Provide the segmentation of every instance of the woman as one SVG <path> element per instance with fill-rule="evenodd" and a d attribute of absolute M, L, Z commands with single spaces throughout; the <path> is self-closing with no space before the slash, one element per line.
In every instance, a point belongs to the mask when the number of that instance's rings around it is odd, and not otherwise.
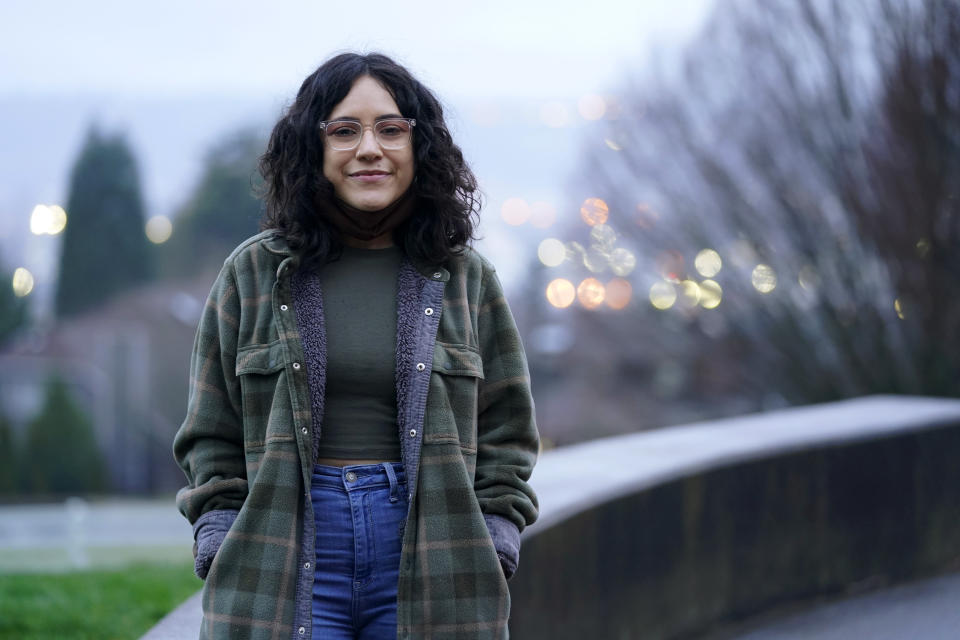
<path fill-rule="evenodd" d="M 505 582 L 517 567 L 520 531 L 537 517 L 536 497 L 527 482 L 539 449 L 527 368 L 516 327 L 492 265 L 467 246 L 479 206 L 475 179 L 449 134 L 438 99 L 399 65 L 383 55 L 342 54 L 330 59 L 304 81 L 295 101 L 275 127 L 261 163 L 267 208 L 262 232 L 240 245 L 226 260 L 206 306 L 194 345 L 188 415 L 175 439 L 174 452 L 189 481 L 178 495 L 178 507 L 194 526 L 197 574 L 204 579 L 202 638 L 506 638 L 510 596 Z"/>

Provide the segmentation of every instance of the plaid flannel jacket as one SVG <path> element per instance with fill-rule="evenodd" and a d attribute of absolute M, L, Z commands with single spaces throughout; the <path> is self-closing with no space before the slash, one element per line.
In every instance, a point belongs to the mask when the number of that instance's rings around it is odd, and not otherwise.
<path fill-rule="evenodd" d="M 474 251 L 468 250 L 444 268 L 403 263 L 398 279 L 397 392 L 399 435 L 411 496 L 403 543 L 398 590 L 398 638 L 461 639 L 506 638 L 510 603 L 506 579 L 516 566 L 520 531 L 537 517 L 537 501 L 528 481 L 539 447 L 526 361 L 515 324 L 493 267 Z M 176 499 L 180 510 L 195 528 L 198 573 L 205 576 L 201 638 L 260 639 L 310 638 L 314 549 L 312 506 L 309 492 L 315 447 L 323 425 L 311 415 L 310 386 L 292 284 L 298 261 L 278 234 L 266 231 L 244 242 L 227 258 L 208 299 L 199 326 L 192 355 L 188 414 L 174 440 L 174 454 L 189 480 Z M 311 353 L 309 376 L 324 378 L 322 311 L 314 323 L 299 319 L 319 339 L 320 353 Z"/>

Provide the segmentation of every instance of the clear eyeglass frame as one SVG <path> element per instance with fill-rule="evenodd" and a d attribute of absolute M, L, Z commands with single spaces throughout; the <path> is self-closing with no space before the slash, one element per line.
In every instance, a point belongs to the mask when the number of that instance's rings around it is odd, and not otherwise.
<path fill-rule="evenodd" d="M 323 121 L 318 124 L 319 129 L 323 132 L 327 143 L 335 150 L 346 151 L 355 149 L 361 143 L 364 131 L 369 128 L 373 130 L 375 139 L 382 148 L 391 150 L 402 149 L 411 143 L 413 129 L 416 125 L 416 120 L 412 118 L 385 118 L 377 121 L 371 126 L 363 124 L 355 120 L 342 119 L 342 120 Z M 353 131 L 353 135 L 346 140 L 327 132 L 334 126 L 342 126 Z M 392 126 L 401 129 L 399 136 L 393 137 L 386 131 Z"/>

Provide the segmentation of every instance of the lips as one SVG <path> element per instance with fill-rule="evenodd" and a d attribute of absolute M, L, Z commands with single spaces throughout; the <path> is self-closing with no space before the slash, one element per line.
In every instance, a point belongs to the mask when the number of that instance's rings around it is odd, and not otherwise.
<path fill-rule="evenodd" d="M 382 182 L 390 178 L 391 174 L 385 171 L 371 170 L 364 170 L 348 174 L 349 179 L 358 183 L 377 183 Z"/>

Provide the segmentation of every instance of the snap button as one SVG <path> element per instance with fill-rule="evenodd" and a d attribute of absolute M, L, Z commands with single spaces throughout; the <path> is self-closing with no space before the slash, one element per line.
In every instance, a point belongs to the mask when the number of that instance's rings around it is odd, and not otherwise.
<path fill-rule="evenodd" d="M 425 315 L 429 316 L 433 315 L 433 311 L 434 312 L 432 308 L 426 308 L 424 312 L 425 314 Z"/>
<path fill-rule="evenodd" d="M 425 364 L 423 363 L 419 363 L 416 365 L 416 369 L 419 371 L 424 371 L 425 369 Z"/>
<path fill-rule="evenodd" d="M 301 430 L 304 435 L 306 435 L 308 433 L 308 429 L 305 427 L 304 426 Z"/>
<path fill-rule="evenodd" d="M 309 570 L 311 566 L 310 562 L 305 562 L 304 564 L 304 568 L 308 570 Z"/>
<path fill-rule="evenodd" d="M 298 630 L 299 635 L 305 635 L 305 627 L 301 626 Z"/>
<path fill-rule="evenodd" d="M 439 272 L 435 272 L 433 275 L 433 278 L 436 279 L 440 279 L 442 276 L 443 275 Z"/>
<path fill-rule="evenodd" d="M 294 364 L 293 362 L 293 367 L 295 370 L 299 370 L 301 367 L 300 363 L 296 362 Z"/>
<path fill-rule="evenodd" d="M 347 472 L 345 477 L 348 482 L 355 482 L 357 478 L 356 474 L 354 472 L 350 471 L 351 472 Z"/>
<path fill-rule="evenodd" d="M 283 304 L 279 306 L 282 311 L 286 311 L 288 310 L 288 306 L 286 304 Z"/>
<path fill-rule="evenodd" d="M 416 429 L 411 429 L 409 433 L 410 437 L 415 437 L 417 432 Z"/>

